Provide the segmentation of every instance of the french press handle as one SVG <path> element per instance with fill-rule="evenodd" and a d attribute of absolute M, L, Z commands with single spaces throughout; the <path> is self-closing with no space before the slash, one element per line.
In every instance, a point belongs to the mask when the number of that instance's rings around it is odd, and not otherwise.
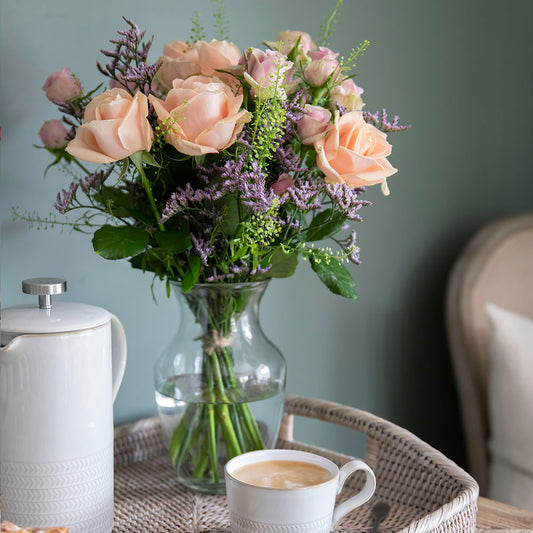
<path fill-rule="evenodd" d="M 41 278 L 33 278 L 22 281 L 22 291 L 27 294 L 38 295 L 39 299 L 39 309 L 52 309 L 52 300 L 51 296 L 66 292 L 67 288 L 67 281 L 59 278 L 43 277 Z"/>

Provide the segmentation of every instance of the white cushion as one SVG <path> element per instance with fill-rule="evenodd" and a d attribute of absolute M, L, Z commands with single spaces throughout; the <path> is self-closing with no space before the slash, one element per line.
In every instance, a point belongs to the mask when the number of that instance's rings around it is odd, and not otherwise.
<path fill-rule="evenodd" d="M 533 320 L 490 303 L 485 307 L 490 323 L 489 345 L 489 411 L 491 434 L 489 444 L 491 457 L 489 498 L 533 511 Z"/>

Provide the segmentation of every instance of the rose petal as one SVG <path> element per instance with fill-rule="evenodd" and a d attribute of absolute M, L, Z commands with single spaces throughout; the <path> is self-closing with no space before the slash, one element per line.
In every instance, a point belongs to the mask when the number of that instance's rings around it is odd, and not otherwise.
<path fill-rule="evenodd" d="M 192 140 L 209 127 L 227 116 L 227 100 L 224 93 L 219 92 L 215 93 L 204 92 L 198 94 L 187 103 L 184 109 L 183 118 L 179 122 L 187 137 Z"/>
<path fill-rule="evenodd" d="M 121 142 L 118 132 L 119 127 L 121 123 L 121 119 L 114 119 L 112 120 L 96 120 L 92 121 L 86 125 L 92 134 L 99 149 L 103 154 L 116 160 L 121 160 L 133 153 L 125 149 Z"/>
<path fill-rule="evenodd" d="M 94 136 L 87 125 L 83 124 L 77 130 L 76 137 L 70 141 L 65 149 L 72 156 L 85 161 L 96 163 L 109 163 L 118 160 L 102 153 L 96 141 Z"/>
<path fill-rule="evenodd" d="M 150 149 L 153 137 L 153 133 L 151 127 L 146 119 L 148 114 L 148 104 L 147 97 L 143 94 L 139 92 L 135 96 L 131 104 L 118 129 L 118 135 L 123 146 L 127 150 L 131 153 L 144 149 L 148 151 Z"/>

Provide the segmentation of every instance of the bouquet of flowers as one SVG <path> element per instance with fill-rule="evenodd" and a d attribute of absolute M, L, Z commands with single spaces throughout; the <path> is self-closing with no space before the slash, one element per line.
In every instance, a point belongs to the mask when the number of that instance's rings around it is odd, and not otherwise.
<path fill-rule="evenodd" d="M 404 130 L 396 117 L 390 122 L 385 111 L 374 113 L 363 111 L 362 89 L 354 83 L 356 62 L 369 45 L 366 40 L 344 59 L 326 46 L 340 2 L 323 29 L 322 45 L 317 45 L 306 32 L 284 31 L 261 48 L 241 50 L 227 39 L 223 15 L 217 14 L 217 38 L 207 42 L 197 18 L 189 41 L 170 41 L 154 64 L 146 61 L 152 43 L 132 20 L 125 19 L 129 29 L 118 32 L 114 50 L 101 52 L 110 62 L 96 65 L 108 82 L 86 93 L 77 77 L 65 69 L 51 75 L 43 86 L 49 100 L 57 104 L 63 119 L 45 122 L 39 133 L 44 145 L 56 157 L 51 165 L 59 165 L 75 176 L 70 186 L 58 194 L 55 206 L 60 213 L 80 214 L 72 223 L 75 229 L 91 232 L 94 251 L 107 260 L 128 259 L 133 267 L 152 272 L 155 278 L 178 283 L 186 294 L 197 284 L 240 283 L 293 275 L 299 258 L 306 259 L 330 292 L 355 299 L 354 281 L 345 263 L 359 263 L 359 249 L 350 222 L 361 221 L 359 210 L 370 203 L 361 198 L 367 186 L 379 184 L 384 194 L 389 194 L 387 179 L 397 171 L 388 160 L 391 150 L 386 133 Z M 222 411 L 205 415 L 207 442 L 202 474 L 217 480 L 217 445 L 213 437 L 221 424 L 224 436 L 245 434 L 243 441 L 225 445 L 229 456 L 264 445 L 244 401 L 237 416 L 227 417 Z M 216 344 L 219 361 L 206 356 L 203 370 L 212 375 L 212 364 L 221 366 L 221 383 L 208 385 L 213 405 L 225 404 L 237 391 L 232 375 L 231 351 L 225 344 Z M 206 346 L 228 334 L 230 321 L 244 304 L 227 296 L 208 317 L 197 317 L 213 325 Z M 177 427 L 171 453 L 175 462 L 183 459 L 192 445 L 186 428 Z M 331 238 L 334 247 L 314 245 Z"/>

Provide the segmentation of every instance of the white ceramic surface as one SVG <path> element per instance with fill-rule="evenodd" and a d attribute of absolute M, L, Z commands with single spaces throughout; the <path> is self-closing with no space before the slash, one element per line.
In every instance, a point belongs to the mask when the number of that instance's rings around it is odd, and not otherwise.
<path fill-rule="evenodd" d="M 226 488 L 232 533 L 329 533 L 345 514 L 369 500 L 375 491 L 375 475 L 367 464 L 358 459 L 348 462 L 339 470 L 335 464 L 324 457 L 298 450 L 261 450 L 247 453 L 234 458 L 227 463 L 225 470 Z M 326 468 L 331 474 L 331 479 L 321 484 L 301 488 L 283 489 L 259 487 L 236 479 L 232 474 L 239 468 L 245 465 L 270 460 L 285 460 L 309 462 Z M 348 500 L 335 507 L 335 497 L 340 491 L 347 477 L 353 472 L 362 469 L 366 474 L 366 483 L 360 492 Z"/>
<path fill-rule="evenodd" d="M 107 310 L 96 306 L 81 303 L 59 302 L 54 301 L 51 309 L 41 309 L 36 305 L 23 305 L 2 309 L 0 326 L 3 333 L 11 332 L 22 333 L 61 333 L 92 328 L 109 322 L 111 315 Z"/>
<path fill-rule="evenodd" d="M 25 334 L 17 336 L 6 346 L 0 349 L 0 490 L 2 506 L 2 518 L 22 526 L 43 527 L 68 526 L 71 533 L 110 533 L 113 527 L 113 416 L 112 405 L 123 377 L 127 351 L 124 331 L 118 319 L 103 309 L 80 320 L 84 326 L 95 317 L 107 316 L 108 320 L 94 327 L 65 333 Z"/>

